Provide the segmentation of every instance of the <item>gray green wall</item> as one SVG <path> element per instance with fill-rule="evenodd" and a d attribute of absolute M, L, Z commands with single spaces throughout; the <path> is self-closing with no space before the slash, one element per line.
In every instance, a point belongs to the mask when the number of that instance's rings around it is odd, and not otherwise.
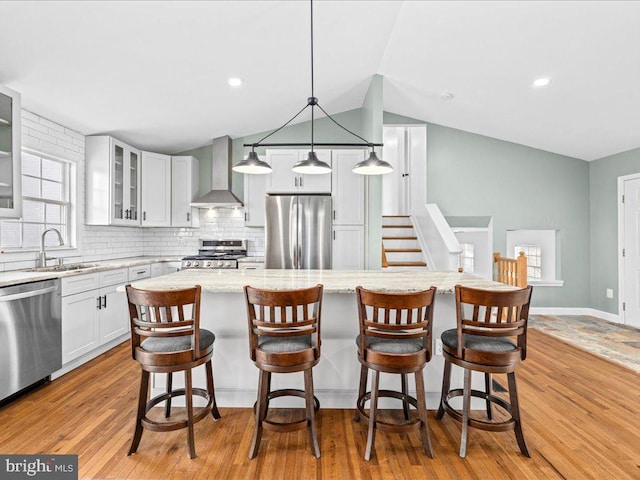
<path fill-rule="evenodd" d="M 212 160 L 213 150 L 212 144 L 208 144 L 201 147 L 186 151 L 174 154 L 175 155 L 193 156 L 199 160 L 199 196 L 203 195 L 211 190 L 212 182 Z"/>
<path fill-rule="evenodd" d="M 564 280 L 564 287 L 535 287 L 532 305 L 536 307 L 585 307 L 590 305 L 590 271 L 589 264 L 590 248 L 589 163 L 580 160 L 434 124 L 428 124 L 427 182 L 428 202 L 437 204 L 445 216 L 494 216 L 494 249 L 506 255 L 506 231 L 510 229 L 556 229 L 559 235 L 560 261 L 557 278 Z"/>
<path fill-rule="evenodd" d="M 633 174 L 640 172 L 640 149 L 636 149 L 604 158 L 589 163 L 590 214 L 591 232 L 590 238 L 591 280 L 591 304 L 592 308 L 612 313 L 618 313 L 618 226 L 617 217 L 618 213 L 617 192 L 617 185 L 618 177 Z M 614 299 L 606 299 L 606 288 L 612 288 L 614 292 Z"/>

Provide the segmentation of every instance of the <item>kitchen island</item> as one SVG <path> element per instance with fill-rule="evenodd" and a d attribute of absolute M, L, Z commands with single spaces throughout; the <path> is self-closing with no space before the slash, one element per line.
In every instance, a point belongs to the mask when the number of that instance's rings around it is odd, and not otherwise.
<path fill-rule="evenodd" d="M 321 323 L 322 359 L 313 371 L 316 395 L 324 408 L 354 408 L 357 396 L 359 369 L 355 339 L 358 334 L 358 318 L 354 287 L 359 285 L 370 289 L 391 292 L 403 292 L 423 290 L 436 285 L 438 292 L 435 302 L 433 336 L 435 341 L 445 329 L 455 328 L 454 287 L 458 284 L 477 288 L 508 289 L 512 287 L 475 276 L 456 272 L 380 270 L 347 271 L 331 270 L 204 270 L 194 269 L 134 282 L 133 287 L 155 290 L 166 290 L 186 288 L 196 285 L 202 285 L 201 327 L 213 331 L 216 336 L 213 360 L 216 395 L 220 406 L 251 406 L 255 401 L 257 389 L 258 371 L 249 359 L 248 346 L 248 328 L 243 290 L 243 285 L 278 290 L 304 288 L 323 283 L 324 291 Z M 424 371 L 428 408 L 436 408 L 439 401 L 444 357 L 434 355 Z M 302 388 L 302 375 L 274 375 L 272 388 Z M 381 388 L 399 388 L 400 382 L 396 375 L 381 375 Z M 452 384 L 462 384 L 462 371 L 455 368 L 452 374 Z M 157 394 L 164 386 L 164 379 L 157 375 L 153 383 Z M 194 383 L 204 384 L 204 371 L 195 371 Z M 483 380 L 476 375 L 473 388 L 482 388 Z"/>

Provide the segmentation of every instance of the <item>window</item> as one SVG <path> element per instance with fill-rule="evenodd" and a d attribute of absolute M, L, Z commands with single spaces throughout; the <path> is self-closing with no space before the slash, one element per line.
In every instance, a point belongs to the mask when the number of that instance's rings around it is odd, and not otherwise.
<path fill-rule="evenodd" d="M 461 256 L 461 265 L 464 272 L 469 273 L 474 273 L 474 244 L 470 243 L 459 243 L 462 249 Z"/>
<path fill-rule="evenodd" d="M 23 207 L 22 218 L 15 220 L 8 219 L 0 221 L 0 247 L 10 249 L 27 249 L 39 247 L 42 233 L 49 228 L 55 228 L 60 231 L 66 245 L 71 244 L 70 222 L 71 200 L 70 187 L 71 163 L 43 155 L 22 151 L 22 189 Z M 56 235 L 47 235 L 45 241 L 47 246 L 58 246 L 58 240 Z"/>
<path fill-rule="evenodd" d="M 529 283 L 534 285 L 551 286 L 563 286 L 563 281 L 556 278 L 559 273 L 561 264 L 559 260 L 560 248 L 559 237 L 556 230 L 509 230 L 507 233 L 506 251 L 508 256 L 512 255 L 516 259 L 522 250 L 527 258 L 527 275 Z"/>
<path fill-rule="evenodd" d="M 542 280 L 541 246 L 537 245 L 516 245 L 514 248 L 514 258 L 517 258 L 522 251 L 527 258 L 527 276 L 528 280 Z"/>

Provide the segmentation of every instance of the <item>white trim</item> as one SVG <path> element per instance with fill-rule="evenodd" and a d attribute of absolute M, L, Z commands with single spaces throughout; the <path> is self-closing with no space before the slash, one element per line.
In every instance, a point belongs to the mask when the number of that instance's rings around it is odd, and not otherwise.
<path fill-rule="evenodd" d="M 624 324 L 620 315 L 589 308 L 573 307 L 532 307 L 529 312 L 531 315 L 578 315 L 593 316 L 613 323 Z"/>
<path fill-rule="evenodd" d="M 527 281 L 529 285 L 536 286 L 542 286 L 561 287 L 565 284 L 563 280 L 547 280 L 543 279 L 541 280 L 529 280 Z"/>
<path fill-rule="evenodd" d="M 618 311 L 622 313 L 620 315 L 621 323 L 625 323 L 625 318 L 623 306 L 625 299 L 624 268 L 624 259 L 622 255 L 622 252 L 624 248 L 625 226 L 624 215 L 624 205 L 622 202 L 622 197 L 624 193 L 624 182 L 640 178 L 640 173 L 637 173 L 618 177 L 617 185 L 618 185 L 616 202 L 618 206 L 618 240 L 617 245 L 618 249 L 617 253 L 618 263 Z"/>

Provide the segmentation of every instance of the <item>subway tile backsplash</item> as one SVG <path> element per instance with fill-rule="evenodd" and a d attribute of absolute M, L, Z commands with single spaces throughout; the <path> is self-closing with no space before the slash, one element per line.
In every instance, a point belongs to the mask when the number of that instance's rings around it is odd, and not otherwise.
<path fill-rule="evenodd" d="M 84 165 L 85 137 L 81 134 L 24 109 L 22 113 L 23 127 L 23 145 L 39 152 L 60 157 L 75 163 L 77 171 L 77 201 L 80 217 L 78 228 L 78 249 L 73 251 L 54 251 L 52 255 L 65 257 L 65 262 L 88 262 L 138 256 L 171 256 L 180 257 L 197 253 L 200 238 L 229 239 L 248 239 L 248 254 L 254 256 L 264 256 L 264 228 L 244 227 L 244 209 L 199 209 L 200 221 L 200 228 L 145 228 L 110 226 L 90 226 L 84 224 L 84 205 L 85 171 Z M 19 252 L 0 253 L 0 271 L 6 271 L 34 267 L 37 254 L 33 252 Z"/>

